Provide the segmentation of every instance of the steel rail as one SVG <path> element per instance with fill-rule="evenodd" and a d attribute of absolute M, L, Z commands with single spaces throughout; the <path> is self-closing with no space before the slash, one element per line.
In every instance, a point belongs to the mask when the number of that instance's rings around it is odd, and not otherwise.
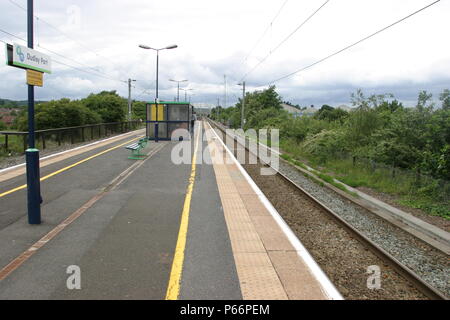
<path fill-rule="evenodd" d="M 292 185 L 310 200 L 320 207 L 324 211 L 328 214 L 351 235 L 366 246 L 370 251 L 390 266 L 402 276 L 413 284 L 421 292 L 429 298 L 433 300 L 449 300 L 449 298 L 441 292 L 429 284 L 413 271 L 403 264 L 392 255 L 385 250 L 348 223 L 319 200 L 285 175 L 272 167 L 271 165 L 260 159 L 263 163 L 265 165 L 271 168 L 281 177 L 290 184 Z M 250 154 L 251 152 L 247 146 L 240 144 L 236 138 L 227 135 L 226 130 L 212 120 L 207 120 L 226 135 L 234 140 L 234 144 L 237 143 L 244 147 Z M 259 159 L 260 156 L 253 154 Z"/>

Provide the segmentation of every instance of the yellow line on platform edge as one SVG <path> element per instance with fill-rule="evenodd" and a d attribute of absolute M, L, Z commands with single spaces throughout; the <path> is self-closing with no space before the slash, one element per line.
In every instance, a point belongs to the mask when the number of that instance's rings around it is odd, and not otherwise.
<path fill-rule="evenodd" d="M 179 232 L 172 266 L 170 276 L 168 287 L 166 295 L 166 300 L 177 300 L 179 295 L 180 287 L 184 258 L 189 219 L 190 208 L 196 173 L 196 164 L 198 145 L 198 140 L 201 130 L 201 125 L 199 125 L 192 161 L 191 171 L 184 204 L 182 214 Z"/>
<path fill-rule="evenodd" d="M 99 153 L 93 155 L 87 158 L 73 164 L 61 169 L 41 178 L 40 180 L 41 182 L 51 177 L 68 170 L 78 165 L 97 157 L 111 151 L 131 142 L 132 142 L 140 138 L 141 137 L 137 138 L 134 138 L 130 140 L 116 146 L 103 151 Z M 20 190 L 27 188 L 26 184 L 20 186 L 0 194 L 0 198 Z"/>

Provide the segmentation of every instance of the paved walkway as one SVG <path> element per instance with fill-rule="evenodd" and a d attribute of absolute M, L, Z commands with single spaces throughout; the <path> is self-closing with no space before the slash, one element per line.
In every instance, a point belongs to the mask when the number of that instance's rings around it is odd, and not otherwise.
<path fill-rule="evenodd" d="M 140 132 L 94 148 L 88 148 L 47 164 L 41 171 L 41 176 L 49 176 L 41 184 L 44 201 L 42 208 L 43 224 L 29 227 L 26 216 L 26 190 L 19 188 L 25 181 L 23 173 L 0 180 L 0 299 L 166 299 L 170 285 L 176 283 L 175 297 L 179 299 L 322 299 L 326 297 L 310 272 L 236 166 L 204 163 L 175 165 L 171 159 L 177 142 L 149 143 L 145 151 L 148 155 L 147 159 L 137 161 L 129 160 L 124 145 L 140 137 Z M 197 158 L 221 156 L 218 142 L 208 133 L 208 143 L 203 143 L 200 135 L 201 123 L 197 122 L 195 139 L 187 144 L 198 145 Z M 80 269 L 81 290 L 70 290 L 66 284 L 71 275 L 70 265 Z"/>

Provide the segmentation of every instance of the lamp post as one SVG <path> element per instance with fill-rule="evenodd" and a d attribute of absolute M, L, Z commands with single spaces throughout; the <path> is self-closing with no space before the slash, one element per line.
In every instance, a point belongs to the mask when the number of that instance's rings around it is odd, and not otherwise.
<path fill-rule="evenodd" d="M 157 106 L 159 102 L 158 90 L 158 86 L 159 66 L 159 51 L 169 49 L 174 49 L 178 47 L 177 45 L 170 45 L 163 48 L 157 49 L 151 47 L 146 45 L 141 45 L 138 46 L 143 49 L 149 50 L 153 50 L 157 52 L 156 67 L 156 90 L 155 105 Z M 158 142 L 158 123 L 155 123 L 155 129 L 154 127 L 155 135 L 155 142 Z M 147 127 L 147 137 L 148 135 L 148 125 Z"/>
<path fill-rule="evenodd" d="M 180 88 L 181 91 L 182 89 L 185 93 L 185 103 L 187 100 L 187 91 L 192 91 L 195 89 L 186 89 Z"/>
<path fill-rule="evenodd" d="M 155 101 L 157 104 L 159 99 L 158 94 L 158 82 L 159 64 L 159 51 L 169 49 L 174 49 L 178 47 L 177 45 L 171 45 L 163 48 L 157 49 L 144 45 L 140 44 L 142 45 L 139 45 L 140 48 L 148 50 L 153 50 L 157 52 L 156 69 L 156 96 Z"/>
<path fill-rule="evenodd" d="M 243 96 L 241 110 L 241 129 L 245 128 L 244 127 L 244 120 L 245 122 L 244 116 L 245 100 L 245 81 L 242 81 L 244 82 L 237 84 L 243 86 Z"/>
<path fill-rule="evenodd" d="M 128 96 L 128 121 L 131 121 L 132 117 L 132 112 L 131 107 L 132 103 L 131 102 L 131 90 L 132 82 L 136 82 L 136 80 L 132 79 L 128 79 L 128 91 L 129 89 Z"/>
<path fill-rule="evenodd" d="M 177 80 L 169 79 L 169 81 L 176 82 L 177 82 L 177 100 L 179 103 L 179 94 L 180 86 L 180 82 L 186 82 L 189 80 Z"/>

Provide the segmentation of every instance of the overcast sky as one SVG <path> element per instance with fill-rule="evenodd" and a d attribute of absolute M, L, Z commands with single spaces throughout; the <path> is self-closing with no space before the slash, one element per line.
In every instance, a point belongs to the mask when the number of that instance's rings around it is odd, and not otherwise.
<path fill-rule="evenodd" d="M 35 20 L 35 49 L 48 54 L 53 58 L 53 73 L 45 76 L 45 87 L 36 89 L 36 98 L 41 100 L 56 99 L 63 97 L 82 98 L 90 93 L 105 90 L 116 90 L 124 97 L 128 95 L 126 79 L 138 79 L 132 91 L 133 99 L 154 100 L 155 86 L 156 52 L 137 48 L 140 43 L 159 48 L 176 43 L 179 48 L 160 52 L 160 98 L 171 100 L 177 95 L 176 85 L 168 79 L 189 79 L 183 87 L 193 88 L 192 102 L 209 104 L 224 103 L 224 75 L 227 75 L 227 89 L 228 105 L 234 104 L 242 93 L 237 83 L 262 60 L 267 58 L 245 78 L 248 90 L 261 89 L 272 81 L 312 63 L 402 18 L 432 2 L 431 0 L 330 0 L 320 11 L 278 48 L 278 44 L 323 4 L 325 0 L 230 0 L 223 1 L 209 0 L 126 0 L 58 0 L 35 0 L 35 13 L 40 19 Z M 350 93 L 361 87 L 367 94 L 392 93 L 407 105 L 413 105 L 420 90 L 432 91 L 437 101 L 439 93 L 450 86 L 450 43 L 448 33 L 450 29 L 450 0 L 441 0 L 437 4 L 357 46 L 307 70 L 275 83 L 280 94 L 286 100 L 303 105 L 349 104 Z M 18 6 L 26 7 L 26 0 L 0 0 L 0 29 L 26 39 L 26 12 Z M 25 71 L 4 65 L 0 67 L 0 98 L 26 99 Z M 0 31 L 0 39 L 6 42 L 24 44 L 21 40 Z M 4 50 L 0 50 L 1 58 L 5 61 Z M 57 62 L 73 66 L 78 70 L 62 65 Z"/>

